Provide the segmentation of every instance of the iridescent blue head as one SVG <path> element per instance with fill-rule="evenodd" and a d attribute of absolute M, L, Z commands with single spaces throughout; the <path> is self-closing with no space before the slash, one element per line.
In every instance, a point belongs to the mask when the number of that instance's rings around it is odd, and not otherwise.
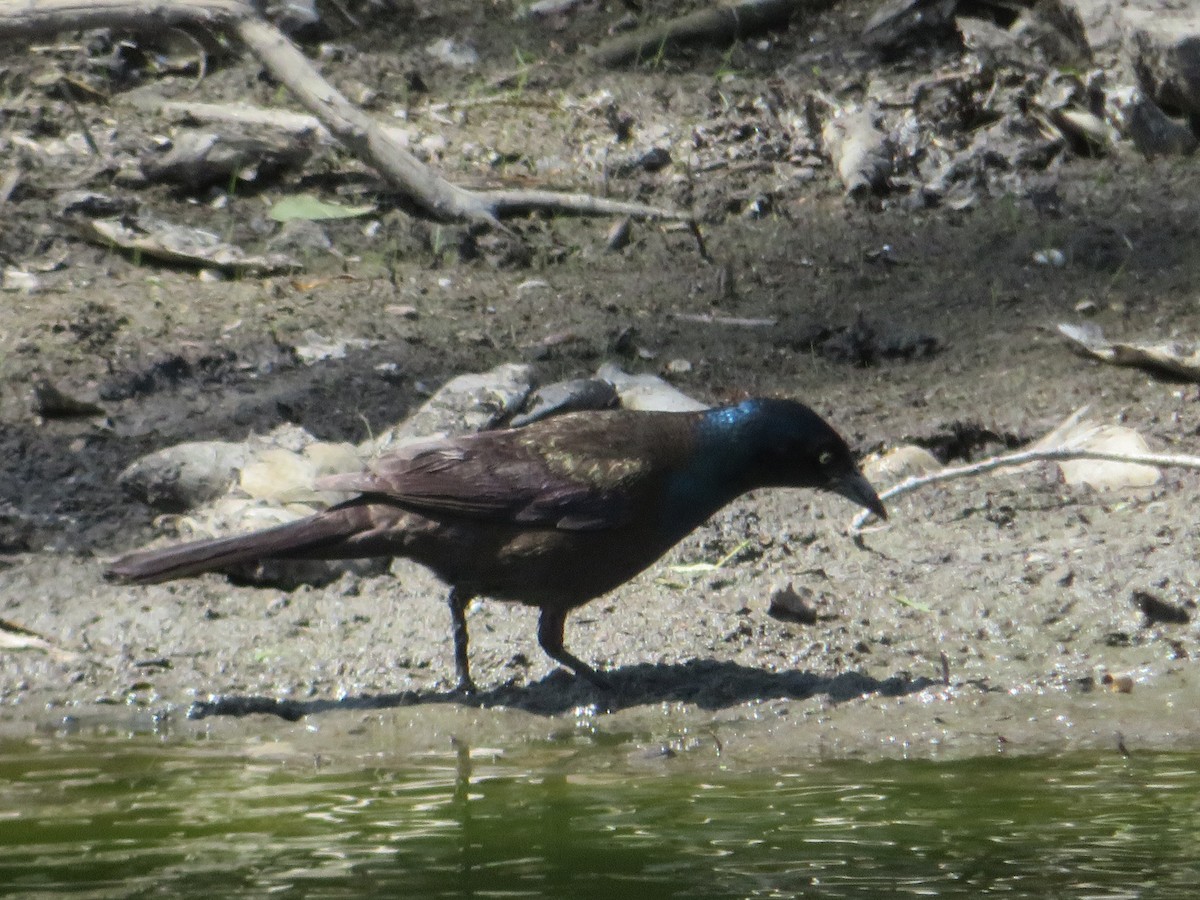
<path fill-rule="evenodd" d="M 828 490 L 841 495 L 886 519 L 886 511 L 876 492 L 861 473 L 845 441 L 829 424 L 810 408 L 796 401 L 775 399 L 750 399 L 738 404 L 712 410 L 703 415 L 702 432 L 708 436 L 709 451 L 728 464 L 730 476 L 739 480 L 741 491 L 762 487 L 803 487 Z"/>

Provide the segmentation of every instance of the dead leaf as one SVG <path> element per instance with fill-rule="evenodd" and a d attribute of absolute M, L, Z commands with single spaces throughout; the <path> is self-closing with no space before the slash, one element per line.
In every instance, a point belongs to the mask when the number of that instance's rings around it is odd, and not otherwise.
<path fill-rule="evenodd" d="M 1058 426 L 1027 449 L 1031 450 L 1068 449 L 1120 454 L 1149 454 L 1151 450 L 1142 435 L 1128 427 L 1094 422 L 1085 417 L 1087 406 L 1074 413 Z M 1087 484 L 1098 490 L 1151 487 L 1161 479 L 1161 473 L 1157 467 L 1144 464 L 1085 459 L 1063 461 L 1058 463 L 1064 482 L 1070 485 Z"/>
<path fill-rule="evenodd" d="M 78 659 L 80 655 L 71 651 L 63 650 L 35 632 L 8 620 L 0 619 L 0 651 L 10 651 L 35 650 L 45 652 L 54 657 L 66 661 Z"/>
<path fill-rule="evenodd" d="M 170 264 L 196 266 L 244 275 L 261 275 L 299 270 L 301 266 L 297 261 L 282 254 L 249 255 L 239 248 L 223 241 L 211 232 L 172 223 L 144 215 L 104 219 L 72 219 L 71 223 L 85 239 L 104 246 L 112 246 L 131 252 L 137 258 L 153 258 Z"/>
<path fill-rule="evenodd" d="M 1064 323 L 1057 326 L 1058 331 L 1079 351 L 1085 355 L 1113 365 L 1138 367 L 1166 373 L 1191 380 L 1200 381 L 1200 344 L 1188 341 L 1171 340 L 1154 343 L 1128 343 L 1108 341 L 1096 324 L 1073 325 Z"/>

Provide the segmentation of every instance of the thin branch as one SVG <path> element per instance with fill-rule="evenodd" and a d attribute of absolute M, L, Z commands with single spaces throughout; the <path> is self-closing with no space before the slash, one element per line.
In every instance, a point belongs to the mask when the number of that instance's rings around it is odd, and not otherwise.
<path fill-rule="evenodd" d="M 501 216 L 539 211 L 590 216 L 628 215 L 641 218 L 691 221 L 689 214 L 634 202 L 619 201 L 579 194 L 559 194 L 548 191 L 472 191 L 450 183 L 405 148 L 399 136 L 359 109 L 324 79 L 305 55 L 280 31 L 260 17 L 258 7 L 244 0 L 159 0 L 150 4 L 131 0 L 40 0 L 34 1 L 0 0 L 0 38 L 26 38 L 99 27 L 135 30 L 160 30 L 165 27 L 203 27 L 229 34 L 239 40 L 280 83 L 284 84 L 331 135 L 384 177 L 409 202 L 435 218 L 480 223 L 497 227 Z"/>
<path fill-rule="evenodd" d="M 592 195 L 538 190 L 493 190 L 477 194 L 497 217 L 535 212 L 552 212 L 585 216 L 632 216 L 648 220 L 663 219 L 687 221 L 687 215 L 637 202 L 597 197 Z M 169 116 L 184 117 L 200 122 L 271 128 L 297 137 L 306 133 L 315 133 L 318 140 L 328 143 L 335 141 L 334 137 L 316 115 L 264 108 L 242 103 L 227 104 L 150 100 L 138 98 L 133 103 L 141 108 L 154 109 Z M 402 147 L 407 136 L 403 129 L 392 126 L 376 126 L 391 143 Z"/>
<path fill-rule="evenodd" d="M 304 108 L 317 117 L 336 138 L 360 158 L 369 161 L 394 186 L 406 192 L 412 200 L 437 219 L 462 219 L 496 225 L 496 216 L 485 196 L 456 186 L 441 178 L 422 162 L 398 144 L 388 133 L 325 80 L 299 49 L 270 23 L 256 17 L 240 17 L 232 23 L 234 34 L 266 68 L 288 88 Z"/>
<path fill-rule="evenodd" d="M 1041 461 L 1060 461 L 1084 459 L 1151 466 L 1161 468 L 1184 468 L 1200 470 L 1200 457 L 1185 455 L 1163 454 L 1119 453 L 1060 447 L 1022 451 L 988 458 L 972 464 L 942 469 L 932 473 L 911 477 L 893 486 L 879 495 L 884 501 L 910 493 L 931 484 L 989 473 L 998 469 L 1018 466 Z M 859 534 L 863 526 L 872 515 L 869 511 L 861 511 L 851 522 L 847 531 L 853 536 Z"/>
<path fill-rule="evenodd" d="M 616 37 L 602 44 L 594 50 L 590 58 L 598 64 L 611 67 L 652 57 L 661 52 L 673 50 L 681 46 L 702 43 L 727 45 L 749 35 L 785 25 L 790 17 L 801 9 L 818 9 L 831 4 L 823 0 L 725 0 L 705 8 Z"/>
<path fill-rule="evenodd" d="M 267 128 L 296 137 L 312 133 L 321 143 L 334 143 L 334 138 L 315 116 L 288 110 L 266 108 L 240 102 L 230 103 L 214 103 L 168 100 L 136 94 L 128 100 L 134 107 L 144 110 L 157 112 L 174 120 L 258 128 Z"/>
<path fill-rule="evenodd" d="M 559 194 L 548 191 L 471 191 L 444 180 L 397 141 L 393 132 L 376 122 L 325 81 L 299 49 L 269 23 L 257 18 L 245 18 L 235 21 L 235 33 L 247 47 L 339 141 L 382 174 L 397 189 L 435 218 L 469 221 L 498 227 L 500 216 L 540 211 L 586 215 L 629 215 L 645 218 L 689 220 L 689 215 L 642 204 L 608 200 L 580 194 Z"/>
<path fill-rule="evenodd" d="M 185 4 L 168 0 L 152 3 L 143 3 L 136 0 L 37 0 L 33 2 L 17 2 L 6 0 L 0 3 L 0 38 L 49 38 L 61 32 L 108 28 L 136 31 L 177 27 L 200 26 L 223 30 L 233 19 L 257 14 L 256 9 L 243 0 L 189 0 Z"/>
<path fill-rule="evenodd" d="M 690 221 L 690 217 L 686 214 L 633 201 L 626 201 L 575 193 L 562 193 L 540 190 L 494 190 L 483 193 L 491 202 L 496 215 L 515 214 L 543 211 L 584 216 L 632 216 L 637 218 L 655 220 Z"/>

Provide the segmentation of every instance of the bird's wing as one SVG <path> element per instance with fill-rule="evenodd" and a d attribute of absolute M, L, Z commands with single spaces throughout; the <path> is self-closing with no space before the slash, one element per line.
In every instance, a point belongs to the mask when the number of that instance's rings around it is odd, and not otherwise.
<path fill-rule="evenodd" d="M 317 485 L 324 489 L 351 491 L 379 497 L 420 512 L 461 515 L 505 522 L 570 530 L 593 530 L 614 527 L 629 520 L 639 493 L 654 470 L 644 457 L 586 439 L 577 432 L 559 441 L 529 429 L 490 432 L 422 445 L 377 459 L 366 472 L 326 477 Z"/>

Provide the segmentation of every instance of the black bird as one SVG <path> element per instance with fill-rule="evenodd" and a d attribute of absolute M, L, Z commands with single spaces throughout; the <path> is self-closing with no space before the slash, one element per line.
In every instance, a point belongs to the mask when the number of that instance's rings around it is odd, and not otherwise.
<path fill-rule="evenodd" d="M 567 613 L 633 578 L 729 501 L 750 490 L 765 487 L 808 487 L 839 493 L 883 518 L 887 514 L 876 492 L 859 471 L 844 440 L 815 412 L 794 400 L 752 399 L 734 405 L 687 413 L 620 410 L 566 414 L 516 429 L 495 430 L 416 445 L 375 460 L 365 472 L 321 478 L 318 488 L 357 492 L 359 496 L 306 518 L 258 532 L 138 552 L 115 561 L 106 574 L 115 581 L 153 583 L 269 559 L 329 559 L 404 555 L 430 568 L 449 585 L 458 687 L 473 691 L 467 652 L 466 605 L 477 595 L 540 607 L 538 642 L 549 656 L 600 687 L 607 686 L 605 678 L 563 647 L 563 629 Z"/>

